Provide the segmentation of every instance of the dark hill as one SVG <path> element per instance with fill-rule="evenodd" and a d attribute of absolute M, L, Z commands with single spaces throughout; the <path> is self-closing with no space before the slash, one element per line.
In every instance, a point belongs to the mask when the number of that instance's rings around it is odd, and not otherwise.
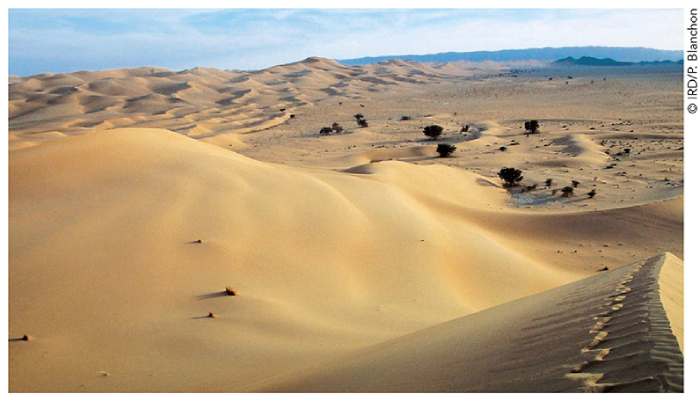
<path fill-rule="evenodd" d="M 576 58 L 585 57 L 608 58 L 623 62 L 659 61 L 666 60 L 678 60 L 684 56 L 681 50 L 666 50 L 638 47 L 607 47 L 587 46 L 585 47 L 573 47 L 516 49 L 491 51 L 456 52 L 416 55 L 388 55 L 339 60 L 339 62 L 350 65 L 357 65 L 377 63 L 392 60 L 399 60 L 421 62 L 481 61 L 504 61 L 533 60 L 550 62 L 569 57 Z"/>

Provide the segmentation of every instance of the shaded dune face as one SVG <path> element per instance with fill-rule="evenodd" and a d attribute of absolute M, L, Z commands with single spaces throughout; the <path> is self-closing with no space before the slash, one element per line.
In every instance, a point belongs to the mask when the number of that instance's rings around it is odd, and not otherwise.
<path fill-rule="evenodd" d="M 524 332 L 533 314 L 562 313 L 534 331 L 573 330 L 574 345 L 562 344 L 554 361 L 591 361 L 581 350 L 590 339 L 592 308 L 603 305 L 622 281 L 595 277 L 567 296 L 581 296 L 588 286 L 601 296 L 571 309 L 553 302 L 514 300 L 584 278 L 592 267 L 581 260 L 564 266 L 552 263 L 550 257 L 563 241 L 573 241 L 583 233 L 615 236 L 592 217 L 611 212 L 629 220 L 624 232 L 634 233 L 639 248 L 660 239 L 673 242 L 683 223 L 674 213 L 676 201 L 595 213 L 542 214 L 509 211 L 507 194 L 484 177 L 444 165 L 422 166 L 393 161 L 371 163 L 359 173 L 292 167 L 258 161 L 163 129 L 115 129 L 58 139 L 10 152 L 10 335 L 30 334 L 31 340 L 10 343 L 10 386 L 13 391 L 234 391 L 269 388 L 271 378 L 286 377 L 316 364 L 453 319 L 512 301 L 506 314 L 471 315 L 469 334 L 456 330 L 445 335 L 471 344 L 459 363 L 485 363 L 485 356 L 472 357 L 474 347 L 488 349 L 515 324 Z M 484 390 L 452 379 L 453 372 L 440 377 L 425 375 L 431 382 L 417 391 Z M 295 390 L 385 389 L 373 386 L 372 381 L 356 382 L 342 380 L 343 372 L 332 389 L 303 380 Z M 642 213 L 666 219 L 668 233 L 661 235 L 649 228 L 646 221 L 632 218 Z M 577 380 L 557 378 L 550 389 L 582 389 Z M 501 380 L 492 389 L 518 391 L 533 388 Z M 560 320 L 569 314 L 590 314 L 580 326 Z M 404 381 L 386 381 L 395 391 L 413 388 Z M 376 363 L 389 369 L 401 354 Z M 431 340 L 411 346 L 429 353 Z M 227 285 L 235 289 L 236 297 L 222 295 Z M 535 352 L 540 345 L 522 343 L 527 352 Z M 498 368 L 507 352 L 491 361 Z M 557 226 L 554 237 L 542 229 Z M 512 366 L 523 373 L 528 367 Z"/>

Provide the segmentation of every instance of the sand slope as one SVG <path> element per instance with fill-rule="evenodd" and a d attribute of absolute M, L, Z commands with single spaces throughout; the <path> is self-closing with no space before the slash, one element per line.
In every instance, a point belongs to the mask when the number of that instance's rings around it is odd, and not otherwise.
<path fill-rule="evenodd" d="M 423 203 L 427 200 L 459 202 L 469 210 L 485 210 L 506 201 L 502 189 L 481 185 L 479 176 L 444 166 L 417 166 L 396 162 L 379 163 L 372 174 L 352 174 L 292 168 L 264 163 L 164 130 L 114 130 L 69 137 L 10 153 L 10 334 L 30 334 L 32 342 L 11 344 L 12 390 L 192 390 L 234 389 L 269 374 L 295 368 L 305 362 L 383 340 L 577 279 L 585 273 L 561 270 L 510 249 L 485 230 Z M 235 299 L 220 295 L 227 284 L 241 292 Z M 198 319 L 210 312 L 220 319 Z M 99 371 L 111 372 L 107 379 L 98 375 Z"/>
<path fill-rule="evenodd" d="M 672 329 L 678 322 L 672 318 L 679 310 L 678 305 L 663 302 L 665 297 L 682 296 L 682 268 L 674 255 L 664 254 L 542 293 L 521 299 L 359 351 L 308 373 L 289 378 L 278 378 L 279 382 L 263 389 L 281 391 L 433 392 L 504 392 L 619 391 L 683 391 L 683 355 Z M 660 285 L 659 277 L 666 277 L 666 285 Z"/>

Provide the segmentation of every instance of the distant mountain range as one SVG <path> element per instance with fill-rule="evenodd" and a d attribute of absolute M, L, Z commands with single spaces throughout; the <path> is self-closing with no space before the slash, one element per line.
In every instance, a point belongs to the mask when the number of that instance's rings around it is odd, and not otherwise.
<path fill-rule="evenodd" d="M 682 64 L 682 60 L 673 61 L 669 60 L 633 62 L 623 62 L 615 60 L 611 58 L 598 58 L 585 56 L 578 58 L 568 57 L 554 61 L 553 64 L 558 65 L 567 65 L 590 66 L 616 66 L 639 65 L 650 65 L 673 64 Z"/>
<path fill-rule="evenodd" d="M 594 66 L 622 66 L 635 64 L 631 62 L 623 62 L 615 60 L 611 58 L 601 58 L 589 57 L 585 56 L 580 58 L 568 57 L 557 60 L 552 64 L 563 65 L 571 65 Z"/>
<path fill-rule="evenodd" d="M 453 52 L 417 55 L 391 55 L 339 60 L 342 64 L 353 65 L 370 64 L 393 60 L 399 60 L 421 62 L 483 61 L 507 61 L 530 60 L 551 62 L 562 59 L 587 57 L 605 59 L 611 59 L 618 62 L 645 62 L 682 59 L 684 53 L 680 50 L 664 50 L 640 47 L 605 47 L 588 46 L 584 47 L 554 47 L 489 51 L 461 52 Z"/>

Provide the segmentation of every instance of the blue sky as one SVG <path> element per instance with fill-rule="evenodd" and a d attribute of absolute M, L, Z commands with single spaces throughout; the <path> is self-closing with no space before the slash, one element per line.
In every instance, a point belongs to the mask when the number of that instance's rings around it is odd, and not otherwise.
<path fill-rule="evenodd" d="M 211 10 L 179 9 L 11 9 L 9 15 L 9 74 L 27 75 L 45 72 L 60 72 L 142 66 L 159 66 L 176 69 L 198 66 L 239 69 L 255 69 L 298 60 L 311 56 L 342 58 L 392 54 L 419 54 L 452 51 L 493 50 L 553 46 L 640 46 L 676 50 L 682 48 L 682 10 L 534 10 L 494 9 L 420 10 L 246 9 Z"/>

